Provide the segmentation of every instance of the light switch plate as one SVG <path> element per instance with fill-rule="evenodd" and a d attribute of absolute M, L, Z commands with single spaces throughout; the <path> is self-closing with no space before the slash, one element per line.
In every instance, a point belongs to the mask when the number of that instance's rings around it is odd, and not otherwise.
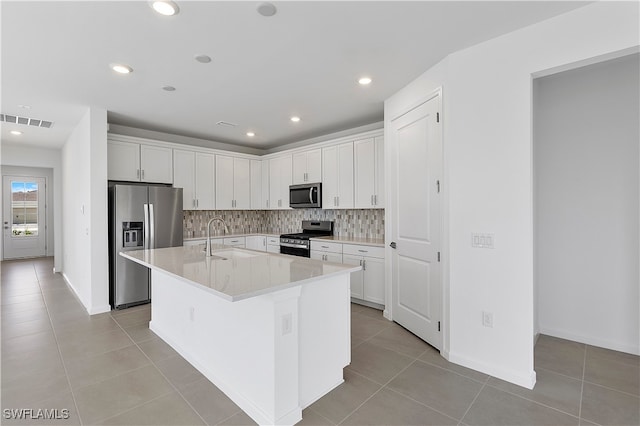
<path fill-rule="evenodd" d="M 486 248 L 493 249 L 495 241 L 495 234 L 491 233 L 471 233 L 471 246 L 474 248 Z"/>

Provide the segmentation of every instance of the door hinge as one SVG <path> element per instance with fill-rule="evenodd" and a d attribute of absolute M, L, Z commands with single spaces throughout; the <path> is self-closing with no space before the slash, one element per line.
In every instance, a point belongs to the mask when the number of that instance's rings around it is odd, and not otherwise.
<path fill-rule="evenodd" d="M 437 252 L 437 261 L 440 262 L 441 260 L 441 253 L 439 252 Z"/>
<path fill-rule="evenodd" d="M 439 123 L 440 121 L 439 116 L 439 112 L 437 112 L 436 115 L 436 122 Z"/>
<path fill-rule="evenodd" d="M 440 333 L 441 329 L 441 323 L 442 322 L 438 321 L 438 330 Z"/>

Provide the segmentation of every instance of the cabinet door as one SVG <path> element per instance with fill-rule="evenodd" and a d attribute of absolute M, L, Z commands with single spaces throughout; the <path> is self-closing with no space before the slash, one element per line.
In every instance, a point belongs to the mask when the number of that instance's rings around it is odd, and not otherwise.
<path fill-rule="evenodd" d="M 270 175 L 269 171 L 270 169 L 268 160 L 261 161 L 262 165 L 261 178 L 261 202 L 260 209 L 270 209 Z"/>
<path fill-rule="evenodd" d="M 354 160 L 353 143 L 349 143 L 338 145 L 338 170 L 337 172 L 339 177 L 337 194 L 338 196 L 338 203 L 337 207 L 345 209 L 354 207 Z"/>
<path fill-rule="evenodd" d="M 337 208 L 338 184 L 339 177 L 338 170 L 338 146 L 330 146 L 322 149 L 322 209 L 330 209 Z"/>
<path fill-rule="evenodd" d="M 233 208 L 238 209 L 246 210 L 250 208 L 251 198 L 250 162 L 248 159 L 240 158 L 233 158 L 233 194 L 234 192 L 233 201 L 234 199 Z"/>
<path fill-rule="evenodd" d="M 198 210 L 215 210 L 215 158 L 214 154 L 196 153 L 195 182 L 196 206 Z"/>
<path fill-rule="evenodd" d="M 232 209 L 233 204 L 234 162 L 234 158 L 220 155 L 215 155 L 215 202 L 217 210 L 227 210 Z"/>
<path fill-rule="evenodd" d="M 108 140 L 108 180 L 133 181 L 140 181 L 140 145 L 133 143 Z"/>
<path fill-rule="evenodd" d="M 301 152 L 292 155 L 292 184 L 301 184 L 307 182 L 306 176 L 307 172 L 307 157 L 306 152 Z"/>
<path fill-rule="evenodd" d="M 310 258 L 316 260 L 324 261 L 324 257 L 325 253 L 317 251 L 311 251 L 310 254 Z"/>
<path fill-rule="evenodd" d="M 375 194 L 376 198 L 374 199 L 376 208 L 384 208 L 385 204 L 385 197 L 384 174 L 384 138 L 381 136 L 375 138 L 376 152 L 376 167 L 375 171 L 376 177 L 376 185 Z"/>
<path fill-rule="evenodd" d="M 173 183 L 173 150 L 168 148 L 142 144 L 140 147 L 140 159 L 141 181 L 157 183 Z"/>
<path fill-rule="evenodd" d="M 247 236 L 246 239 L 246 248 L 255 250 L 266 251 L 267 249 L 266 241 L 266 237 L 264 236 Z"/>
<path fill-rule="evenodd" d="M 322 149 L 314 149 L 316 150 L 306 151 L 306 172 L 307 182 L 314 183 L 322 181 Z"/>
<path fill-rule="evenodd" d="M 270 174 L 270 203 L 272 209 L 289 209 L 289 187 L 292 183 L 292 155 L 282 157 L 278 157 L 270 160 Z"/>
<path fill-rule="evenodd" d="M 384 259 L 365 257 L 363 257 L 364 262 L 363 281 L 364 292 L 363 296 L 364 300 L 384 305 L 385 303 L 385 287 L 384 278 L 385 274 Z"/>
<path fill-rule="evenodd" d="M 195 175 L 194 171 L 195 167 L 195 153 L 190 151 L 174 150 L 173 158 L 174 180 L 173 186 L 176 188 L 183 188 L 183 210 L 192 210 L 196 209 L 195 182 Z"/>
<path fill-rule="evenodd" d="M 355 208 L 374 208 L 375 184 L 376 175 L 375 177 L 376 153 L 375 140 L 371 138 L 354 142 L 354 166 Z"/>
<path fill-rule="evenodd" d="M 250 191 L 251 195 L 250 208 L 253 210 L 258 210 L 262 208 L 262 161 L 258 160 L 250 160 Z"/>
<path fill-rule="evenodd" d="M 281 204 L 281 197 L 280 193 L 281 181 L 281 176 L 279 172 L 280 160 L 279 158 L 274 158 L 269 160 L 269 188 L 270 209 L 279 209 L 279 205 Z"/>
<path fill-rule="evenodd" d="M 364 299 L 363 282 L 363 271 L 362 270 L 351 273 L 351 297 L 360 299 Z M 356 256 L 343 254 L 343 263 L 351 265 L 361 265 L 362 257 L 360 256 Z"/>

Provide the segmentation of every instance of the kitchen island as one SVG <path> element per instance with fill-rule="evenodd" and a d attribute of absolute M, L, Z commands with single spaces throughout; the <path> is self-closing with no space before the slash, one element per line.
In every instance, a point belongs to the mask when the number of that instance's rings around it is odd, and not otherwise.
<path fill-rule="evenodd" d="M 259 424 L 291 425 L 301 420 L 302 410 L 343 382 L 343 368 L 350 363 L 350 273 L 359 270 L 358 266 L 335 264 L 305 258 L 213 245 L 213 256 L 206 258 L 201 246 L 192 246 L 122 252 L 121 256 L 150 268 L 152 277 L 150 329 L 171 346 L 221 390 Z"/>

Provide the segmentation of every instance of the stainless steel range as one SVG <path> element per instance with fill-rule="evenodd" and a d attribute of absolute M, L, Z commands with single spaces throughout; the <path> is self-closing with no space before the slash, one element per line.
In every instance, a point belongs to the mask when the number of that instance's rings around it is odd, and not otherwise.
<path fill-rule="evenodd" d="M 280 253 L 305 257 L 310 257 L 310 238 L 334 235 L 333 234 L 333 221 L 302 221 L 302 233 L 286 234 L 282 234 L 280 237 Z"/>

